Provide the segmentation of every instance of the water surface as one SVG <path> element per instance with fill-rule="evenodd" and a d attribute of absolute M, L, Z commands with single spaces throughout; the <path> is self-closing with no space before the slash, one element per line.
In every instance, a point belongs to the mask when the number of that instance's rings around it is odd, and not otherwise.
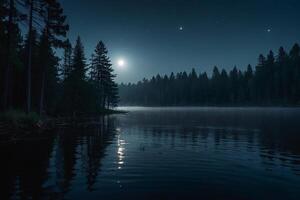
<path fill-rule="evenodd" d="M 0 148 L 1 163 L 0 168 L 0 199 L 137 199 L 291 199 L 300 200 L 300 109 L 295 108 L 161 108 L 124 107 L 129 113 L 125 115 L 117 115 L 96 119 L 96 123 L 74 128 L 67 128 L 59 127 L 55 133 L 36 136 L 23 141 L 17 141 L 13 144 L 1 143 Z"/>

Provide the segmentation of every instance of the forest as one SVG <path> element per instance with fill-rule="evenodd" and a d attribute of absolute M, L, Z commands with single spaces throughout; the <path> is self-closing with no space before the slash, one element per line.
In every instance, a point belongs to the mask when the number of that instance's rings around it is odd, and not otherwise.
<path fill-rule="evenodd" d="M 135 84 L 121 84 L 119 87 L 121 100 L 120 104 L 125 105 L 167 106 L 261 106 L 293 106 L 300 105 L 300 47 L 296 43 L 288 53 L 281 46 L 276 56 L 271 50 L 267 56 L 259 55 L 257 67 L 253 68 L 250 64 L 244 72 L 235 67 L 228 72 L 224 69 L 220 70 L 218 67 L 214 67 L 211 76 L 205 72 L 198 74 L 194 68 L 190 73 L 184 71 L 176 74 L 154 76 L 150 80 L 144 79 Z"/>
<path fill-rule="evenodd" d="M 73 46 L 67 37 L 70 29 L 63 8 L 58 0 L 0 0 L 0 92 L 1 102 L 0 111 L 17 110 L 28 113 L 37 113 L 40 115 L 73 115 L 79 113 L 92 113 L 101 112 L 116 106 L 118 102 L 118 85 L 114 82 L 115 76 L 106 46 L 101 40 L 96 46 L 94 52 L 89 60 L 86 59 L 83 44 L 79 36 L 76 42 Z"/>
<path fill-rule="evenodd" d="M 283 47 L 279 48 L 277 55 L 270 51 L 267 56 L 260 55 L 256 67 L 249 65 L 244 72 L 236 67 L 228 72 L 224 69 L 214 68 L 211 75 L 205 72 L 200 74 L 194 69 L 188 73 L 184 71 L 176 74 L 154 76 L 150 80 L 146 79 L 134 84 L 130 83 L 117 85 L 106 45 L 101 41 L 97 44 L 93 54 L 87 59 L 84 50 L 84 46 L 79 36 L 73 46 L 68 38 L 69 26 L 63 8 L 58 0 L 0 0 L 0 94 L 1 100 L 0 111 L 19 110 L 28 113 L 34 112 L 40 115 L 73 115 L 77 113 L 98 113 L 117 106 L 120 98 L 122 105 L 167 106 L 217 106 L 268 105 L 284 106 L 300 104 L 300 47 L 296 43 L 288 53 Z"/>

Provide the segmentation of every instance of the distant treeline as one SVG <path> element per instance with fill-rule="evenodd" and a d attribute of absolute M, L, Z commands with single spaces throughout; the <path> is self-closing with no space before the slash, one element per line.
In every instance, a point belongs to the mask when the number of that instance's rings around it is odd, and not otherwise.
<path fill-rule="evenodd" d="M 76 42 L 74 49 L 67 38 L 69 28 L 62 7 L 58 0 L 0 0 L 0 94 L 1 100 L 0 110 L 5 111 L 11 109 L 23 110 L 27 112 L 37 112 L 41 114 L 69 114 L 95 112 L 115 106 L 118 101 L 118 94 L 117 85 L 114 81 L 115 76 L 113 72 L 106 48 L 103 42 L 99 42 L 92 56 L 90 64 L 86 62 L 83 45 L 79 37 Z M 64 52 L 62 58 L 56 55 L 56 49 L 62 49 Z"/>
<path fill-rule="evenodd" d="M 231 71 L 221 70 L 214 66 L 213 72 L 211 78 L 205 73 L 198 74 L 194 68 L 191 73 L 183 72 L 164 76 L 158 75 L 150 80 L 145 79 L 135 84 L 121 84 L 119 87 L 121 100 L 121 104 L 126 105 L 164 106 L 187 105 L 222 105 L 226 106 L 245 105 L 300 105 L 300 49 L 298 44 L 295 44 L 288 54 L 281 46 L 276 57 L 271 50 L 267 56 L 260 55 L 255 70 L 249 65 L 246 71 L 242 71 L 234 67 Z"/>

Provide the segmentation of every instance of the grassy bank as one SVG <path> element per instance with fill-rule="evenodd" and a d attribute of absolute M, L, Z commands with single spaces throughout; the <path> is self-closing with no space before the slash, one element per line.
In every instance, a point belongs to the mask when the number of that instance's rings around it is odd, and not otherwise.
<path fill-rule="evenodd" d="M 40 118 L 38 114 L 33 112 L 27 114 L 24 112 L 16 110 L 11 110 L 0 114 L 0 121 L 2 121 L 9 124 L 12 127 L 18 129 L 30 129 L 35 127 L 36 125 L 40 120 Z"/>
<path fill-rule="evenodd" d="M 10 126 L 11 127 L 18 130 L 25 130 L 36 129 L 41 128 L 47 126 L 46 122 L 56 118 L 57 117 L 51 116 L 41 118 L 37 113 L 33 112 L 26 114 L 25 112 L 17 110 L 10 110 L 3 113 L 0 113 L 0 122 L 4 122 Z M 86 116 L 92 116 L 118 114 L 124 114 L 128 112 L 117 110 L 105 109 L 92 114 L 83 114 Z M 80 118 L 80 114 L 76 117 Z"/>

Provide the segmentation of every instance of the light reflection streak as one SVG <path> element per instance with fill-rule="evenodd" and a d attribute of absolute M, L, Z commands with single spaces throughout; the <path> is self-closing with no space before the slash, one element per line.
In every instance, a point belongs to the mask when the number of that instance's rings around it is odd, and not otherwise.
<path fill-rule="evenodd" d="M 118 160 L 117 163 L 117 167 L 118 169 L 122 169 L 123 165 L 124 165 L 125 151 L 125 144 L 126 144 L 124 139 L 121 138 L 121 130 L 122 129 L 118 128 L 115 130 L 118 132 L 117 139 L 117 147 L 118 145 L 117 152 L 117 156 Z"/>

